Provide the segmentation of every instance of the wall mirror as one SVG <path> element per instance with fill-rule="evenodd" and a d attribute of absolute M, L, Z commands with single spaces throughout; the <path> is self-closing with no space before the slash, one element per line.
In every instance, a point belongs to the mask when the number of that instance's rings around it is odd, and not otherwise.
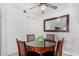
<path fill-rule="evenodd" d="M 45 19 L 44 22 L 44 32 L 69 32 L 69 15 L 63 15 L 63 16 L 51 18 L 49 19 Z"/>

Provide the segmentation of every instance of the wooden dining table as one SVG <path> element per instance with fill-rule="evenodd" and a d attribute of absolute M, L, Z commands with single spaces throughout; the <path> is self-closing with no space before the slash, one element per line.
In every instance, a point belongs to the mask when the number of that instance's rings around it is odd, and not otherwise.
<path fill-rule="evenodd" d="M 56 42 L 55 41 L 51 41 L 44 39 L 35 39 L 35 40 L 28 42 L 26 40 L 26 46 L 28 51 L 34 51 L 40 53 L 40 55 L 45 52 L 47 51 L 51 51 L 55 52 L 55 48 Z"/>

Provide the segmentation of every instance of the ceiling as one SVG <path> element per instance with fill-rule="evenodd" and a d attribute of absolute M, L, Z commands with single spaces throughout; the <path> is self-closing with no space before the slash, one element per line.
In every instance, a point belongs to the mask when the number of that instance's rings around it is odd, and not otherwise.
<path fill-rule="evenodd" d="M 9 7 L 13 8 L 18 11 L 22 13 L 24 13 L 24 14 L 37 19 L 40 17 L 42 17 L 45 13 L 47 15 L 55 12 L 60 9 L 61 9 L 67 5 L 69 4 L 67 3 L 49 3 L 50 5 L 54 5 L 58 7 L 57 9 L 54 9 L 47 7 L 47 9 L 46 9 L 44 14 L 42 14 L 41 9 L 39 7 L 29 10 L 29 8 L 33 7 L 38 5 L 40 3 L 10 3 L 6 5 L 10 6 Z M 26 13 L 22 12 L 25 10 L 26 10 Z"/>

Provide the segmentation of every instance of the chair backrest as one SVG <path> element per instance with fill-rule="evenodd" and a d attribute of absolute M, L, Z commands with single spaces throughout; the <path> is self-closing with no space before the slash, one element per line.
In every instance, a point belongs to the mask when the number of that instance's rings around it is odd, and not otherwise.
<path fill-rule="evenodd" d="M 35 34 L 28 34 L 27 37 L 27 42 L 35 40 Z"/>
<path fill-rule="evenodd" d="M 40 56 L 40 54 L 34 51 L 29 51 L 27 55 L 28 56 Z"/>
<path fill-rule="evenodd" d="M 56 55 L 58 56 L 62 56 L 62 51 L 63 47 L 64 37 L 62 40 L 58 41 L 58 43 L 56 49 Z"/>
<path fill-rule="evenodd" d="M 49 40 L 54 40 L 54 34 L 47 34 L 46 39 Z"/>
<path fill-rule="evenodd" d="M 17 43 L 19 56 L 26 56 L 27 54 L 26 46 L 25 41 L 21 41 L 17 39 L 16 38 Z"/>

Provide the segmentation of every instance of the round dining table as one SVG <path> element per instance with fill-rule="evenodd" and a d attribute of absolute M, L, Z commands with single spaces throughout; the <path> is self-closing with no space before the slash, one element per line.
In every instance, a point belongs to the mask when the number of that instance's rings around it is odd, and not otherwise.
<path fill-rule="evenodd" d="M 47 51 L 51 51 L 55 52 L 55 48 L 56 42 L 53 40 L 41 39 L 35 39 L 35 40 L 27 42 L 26 40 L 26 46 L 28 51 L 33 51 L 39 53 L 40 55 L 45 52 Z"/>

